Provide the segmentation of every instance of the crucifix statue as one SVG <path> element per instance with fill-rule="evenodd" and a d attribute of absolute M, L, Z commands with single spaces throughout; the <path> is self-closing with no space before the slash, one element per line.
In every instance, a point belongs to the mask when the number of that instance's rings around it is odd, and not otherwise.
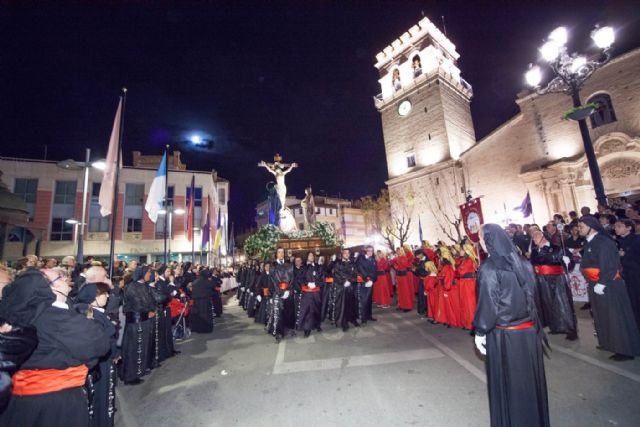
<path fill-rule="evenodd" d="M 280 210 L 279 214 L 280 229 L 284 231 L 289 231 L 296 228 L 295 225 L 295 220 L 290 210 L 286 206 L 286 192 L 285 175 L 292 171 L 294 168 L 298 167 L 297 163 L 285 164 L 287 163 L 282 163 L 282 158 L 279 154 L 275 154 L 273 163 L 269 163 L 262 161 L 258 163 L 258 167 L 265 167 L 269 172 L 275 176 L 276 182 L 275 188 L 280 204 Z"/>

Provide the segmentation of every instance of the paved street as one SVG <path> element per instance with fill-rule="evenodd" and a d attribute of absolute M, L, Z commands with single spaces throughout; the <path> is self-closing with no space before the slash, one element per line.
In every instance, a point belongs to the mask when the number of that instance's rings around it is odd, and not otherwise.
<path fill-rule="evenodd" d="M 300 426 L 397 426 L 406 425 L 439 426 L 485 426 L 489 418 L 483 361 L 477 359 L 469 332 L 450 329 L 418 319 L 415 313 L 403 313 L 390 309 L 375 309 L 378 322 L 344 332 L 325 325 L 325 331 L 307 338 L 289 338 L 278 344 L 231 302 L 227 306 L 224 318 L 217 323 L 213 335 L 195 335 L 178 346 L 182 354 L 166 362 L 139 386 L 121 386 L 118 390 L 118 426 Z M 609 353 L 596 350 L 591 324 L 585 312 L 580 312 L 580 341 L 569 343 L 561 336 L 551 336 L 553 351 L 546 365 L 552 426 L 637 426 L 640 418 L 640 359 L 617 364 L 608 360 Z"/>

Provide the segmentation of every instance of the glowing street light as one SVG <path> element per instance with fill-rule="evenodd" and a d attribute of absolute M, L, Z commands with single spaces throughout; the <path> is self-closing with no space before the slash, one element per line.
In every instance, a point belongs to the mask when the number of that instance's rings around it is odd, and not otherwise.
<path fill-rule="evenodd" d="M 591 32 L 591 37 L 598 48 L 602 50 L 600 58 L 590 59 L 582 55 L 569 55 L 566 46 L 568 39 L 568 33 L 566 27 L 558 27 L 550 33 L 547 40 L 539 50 L 542 57 L 548 64 L 555 77 L 543 88 L 539 87 L 542 80 L 542 73 L 539 66 L 531 66 L 524 76 L 528 85 L 533 88 L 541 95 L 548 93 L 564 93 L 572 98 L 574 110 L 587 110 L 581 104 L 579 91 L 587 79 L 599 68 L 608 62 L 611 57 L 610 49 L 615 39 L 615 33 L 612 27 L 597 27 Z M 588 115 L 576 119 L 578 122 L 594 188 L 599 205 L 604 206 L 608 205 L 603 183 L 593 146 L 585 119 Z"/>

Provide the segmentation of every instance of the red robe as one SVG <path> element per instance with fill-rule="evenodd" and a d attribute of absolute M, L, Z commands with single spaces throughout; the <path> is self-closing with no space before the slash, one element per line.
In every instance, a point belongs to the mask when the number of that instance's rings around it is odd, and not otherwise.
<path fill-rule="evenodd" d="M 373 303 L 381 305 L 387 305 L 387 306 L 391 304 L 391 298 L 389 289 L 390 285 L 387 279 L 387 275 L 383 272 L 389 268 L 389 264 L 386 258 L 380 258 L 377 262 L 377 268 L 378 274 L 377 279 L 373 286 Z"/>
<path fill-rule="evenodd" d="M 448 265 L 444 265 L 441 269 L 441 277 L 443 289 L 442 297 L 443 299 L 442 307 L 446 320 L 444 323 L 454 327 L 460 327 L 461 325 L 459 317 L 460 315 L 460 306 L 458 286 L 454 282 L 455 272 L 452 266 Z"/>
<path fill-rule="evenodd" d="M 396 290 L 398 297 L 398 305 L 400 309 L 409 310 L 413 309 L 413 298 L 414 296 L 412 280 L 408 273 L 408 270 L 411 264 L 408 258 L 404 256 L 399 256 L 393 260 L 393 264 L 396 271 L 396 284 L 397 288 Z"/>
<path fill-rule="evenodd" d="M 470 330 L 474 328 L 472 324 L 475 313 L 477 297 L 476 294 L 476 269 L 473 262 L 470 258 L 464 258 L 457 269 L 460 298 L 460 320 L 463 327 Z M 474 277 L 464 277 L 465 275 Z"/>
<path fill-rule="evenodd" d="M 437 276 L 433 275 L 425 276 L 424 283 L 425 291 L 427 294 L 427 307 L 428 311 L 427 316 L 430 319 L 435 319 L 435 313 L 437 312 L 438 302 L 438 297 L 437 288 L 438 280 Z"/>

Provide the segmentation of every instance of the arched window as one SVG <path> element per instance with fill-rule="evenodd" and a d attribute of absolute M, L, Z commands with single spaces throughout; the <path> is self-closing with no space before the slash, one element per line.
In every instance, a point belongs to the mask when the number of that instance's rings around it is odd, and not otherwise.
<path fill-rule="evenodd" d="M 611 99 L 608 94 L 599 94 L 592 97 L 588 100 L 588 103 L 594 103 L 598 105 L 598 107 L 594 113 L 590 117 L 592 128 L 594 128 L 610 123 L 617 121 Z"/>
<path fill-rule="evenodd" d="M 421 61 L 421 57 L 417 54 L 413 56 L 412 61 L 412 65 L 414 77 L 415 78 L 422 74 Z"/>

